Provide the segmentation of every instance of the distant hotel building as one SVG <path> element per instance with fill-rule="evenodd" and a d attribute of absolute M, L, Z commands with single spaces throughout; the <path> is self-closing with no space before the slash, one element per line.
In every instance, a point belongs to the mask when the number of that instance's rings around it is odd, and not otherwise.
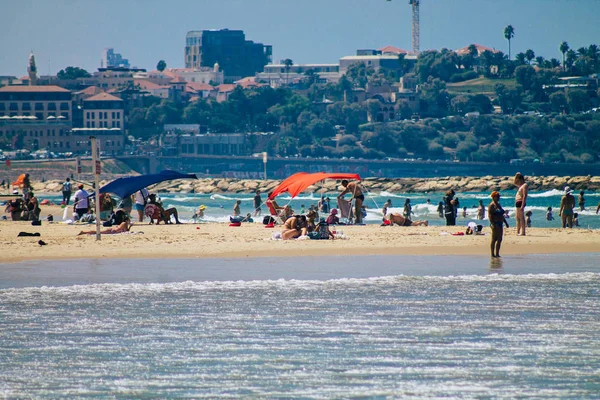
<path fill-rule="evenodd" d="M 117 153 L 122 151 L 124 143 L 123 108 L 122 100 L 104 92 L 83 101 L 84 123 L 90 127 L 74 128 L 71 91 L 57 86 L 49 86 L 7 86 L 0 88 L 0 137 L 9 138 L 18 145 L 14 150 L 23 149 L 31 150 L 46 149 L 55 152 L 65 152 L 84 153 L 91 150 L 89 136 L 94 134 L 99 140 L 102 151 Z"/>
<path fill-rule="evenodd" d="M 191 31 L 186 34 L 185 57 L 185 68 L 196 69 L 203 67 L 213 67 L 217 63 L 224 72 L 226 81 L 234 81 L 249 76 L 253 76 L 258 72 L 262 72 L 265 65 L 272 61 L 272 46 L 247 40 L 243 31 L 223 29 L 224 30 L 213 30 Z"/>
<path fill-rule="evenodd" d="M 115 53 L 113 47 L 104 49 L 101 61 L 101 68 L 119 67 L 126 68 L 130 68 L 129 59 L 124 59 L 120 53 Z"/>

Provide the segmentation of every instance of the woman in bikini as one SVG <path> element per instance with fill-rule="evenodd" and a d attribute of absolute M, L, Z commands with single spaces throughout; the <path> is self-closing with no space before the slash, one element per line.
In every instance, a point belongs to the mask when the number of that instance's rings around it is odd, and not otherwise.
<path fill-rule="evenodd" d="M 302 215 L 298 215 L 290 217 L 286 220 L 283 227 L 282 238 L 284 240 L 294 239 L 307 234 L 308 233 L 306 216 Z"/>
<path fill-rule="evenodd" d="M 508 229 L 509 225 L 505 218 L 505 212 L 499 202 L 500 196 L 499 192 L 495 191 L 491 193 L 492 201 L 488 207 L 488 216 L 492 233 L 490 246 L 491 248 L 491 257 L 496 258 L 501 257 L 499 253 L 503 238 L 503 225 L 505 225 Z"/>
<path fill-rule="evenodd" d="M 514 183 L 518 188 L 517 193 L 515 198 L 516 220 L 516 227 L 517 235 L 526 236 L 526 225 L 525 212 L 526 202 L 528 194 L 528 187 L 524 177 L 519 171 L 514 178 Z"/>
<path fill-rule="evenodd" d="M 107 229 L 104 230 L 99 233 L 103 234 L 115 234 L 124 233 L 129 231 L 131 227 L 129 218 L 125 218 L 125 219 L 122 223 L 117 226 Z M 92 230 L 88 231 L 80 231 L 78 235 L 93 235 L 97 233 L 96 230 Z"/>

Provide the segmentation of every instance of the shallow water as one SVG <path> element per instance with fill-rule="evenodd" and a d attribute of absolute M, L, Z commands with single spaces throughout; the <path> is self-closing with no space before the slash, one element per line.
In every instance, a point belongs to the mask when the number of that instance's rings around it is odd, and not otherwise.
<path fill-rule="evenodd" d="M 162 260 L 95 260 L 56 261 L 0 265 L 3 288 L 0 292 L 0 397 L 15 398 L 341 398 L 359 397 L 544 398 L 595 398 L 600 391 L 600 269 L 596 254 L 507 257 L 491 263 L 484 257 L 402 257 L 319 257 L 298 259 Z"/>
<path fill-rule="evenodd" d="M 167 207 L 176 207 L 184 221 L 189 221 L 200 205 L 207 206 L 204 221 L 211 222 L 227 222 L 237 199 L 242 200 L 241 207 L 242 215 L 253 212 L 252 194 L 161 194 L 163 202 Z M 393 206 L 390 211 L 402 213 L 405 200 L 410 199 L 414 213 L 413 220 L 428 220 L 431 225 L 445 225 L 445 220 L 438 217 L 437 208 L 438 202 L 442 200 L 443 193 L 418 193 L 398 194 L 383 191 L 379 193 L 369 193 L 364 203 L 368 209 L 365 223 L 380 223 L 382 218 L 381 210 L 386 200 L 391 199 Z M 558 190 L 550 190 L 542 192 L 530 192 L 527 209 L 532 212 L 532 227 L 561 227 L 561 222 L 558 213 L 563 192 Z M 475 219 L 477 215 L 477 207 L 479 200 L 483 200 L 485 207 L 490 203 L 489 192 L 468 192 L 456 194 L 460 201 L 461 208 L 456 224 L 465 226 L 470 221 Z M 600 201 L 600 193 L 589 192 L 585 194 L 586 200 L 586 210 L 580 213 L 579 222 L 581 227 L 595 229 L 600 229 L 600 216 L 595 213 L 596 207 Z M 298 214 L 304 204 L 306 210 L 311 205 L 316 205 L 320 198 L 320 193 L 304 193 L 293 199 L 284 194 L 278 197 L 278 202 L 282 205 L 289 203 Z M 501 200 L 503 207 L 510 212 L 514 222 L 514 191 L 505 191 Z M 555 221 L 546 221 L 546 211 L 549 206 L 553 207 Z M 53 195 L 45 197 L 55 202 L 60 202 L 60 196 Z M 333 205 L 336 200 L 337 193 L 329 193 Z M 462 209 L 467 206 L 467 217 L 462 217 Z M 255 222 L 261 222 L 263 217 L 258 217 Z M 267 208 L 262 206 L 263 215 Z M 426 203 L 429 198 L 430 204 Z"/>

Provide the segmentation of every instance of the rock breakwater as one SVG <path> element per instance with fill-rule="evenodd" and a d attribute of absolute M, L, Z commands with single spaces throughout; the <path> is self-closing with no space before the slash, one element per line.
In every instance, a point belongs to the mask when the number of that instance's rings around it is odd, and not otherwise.
<path fill-rule="evenodd" d="M 452 188 L 457 192 L 486 191 L 498 190 L 502 191 L 515 189 L 512 176 L 487 176 L 483 177 L 452 177 L 430 178 L 366 178 L 361 182 L 369 192 L 412 193 L 435 193 L 444 192 Z M 246 180 L 223 178 L 203 178 L 196 180 L 177 180 L 161 183 L 153 187 L 152 191 L 160 193 L 194 193 L 203 194 L 226 193 L 251 193 L 257 190 L 266 193 L 275 188 L 281 181 L 277 180 Z M 572 190 L 600 191 L 600 176 L 541 176 L 527 178 L 528 187 L 533 191 L 562 190 L 568 185 Z M 33 182 L 33 186 L 36 192 L 43 193 L 59 193 L 62 189 L 62 181 L 48 181 L 44 182 Z M 340 189 L 339 181 L 330 180 L 307 188 L 308 192 L 334 192 Z M 101 181 L 101 186 L 107 183 Z"/>

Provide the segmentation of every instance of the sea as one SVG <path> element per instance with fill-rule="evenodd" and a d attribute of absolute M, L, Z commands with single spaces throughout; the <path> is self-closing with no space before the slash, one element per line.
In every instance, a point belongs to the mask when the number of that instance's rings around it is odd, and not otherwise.
<path fill-rule="evenodd" d="M 235 202 L 241 200 L 241 211 L 243 215 L 250 213 L 254 214 L 253 194 L 164 194 L 158 194 L 165 207 L 175 207 L 184 222 L 194 222 L 193 215 L 201 205 L 205 206 L 205 217 L 195 222 L 229 222 Z M 439 201 L 442 201 L 443 193 L 392 193 L 384 192 L 368 193 L 365 200 L 367 215 L 363 222 L 370 224 L 380 224 L 383 218 L 382 211 L 383 205 L 388 199 L 392 201 L 391 212 L 402 213 L 406 199 L 410 200 L 413 213 L 412 220 L 426 220 L 433 226 L 445 225 L 445 219 L 439 217 L 437 210 Z M 558 214 L 563 191 L 553 190 L 529 193 L 526 210 L 531 212 L 532 227 L 562 227 L 561 219 Z M 488 221 L 476 221 L 477 209 L 480 199 L 487 208 L 491 200 L 488 192 L 462 192 L 457 194 L 460 204 L 457 225 L 466 225 L 472 221 L 488 226 Z M 300 213 L 302 209 L 306 210 L 312 205 L 316 205 L 322 195 L 329 197 L 332 208 L 336 206 L 338 192 L 324 193 L 304 193 L 292 199 L 288 194 L 277 196 L 278 205 L 290 204 L 296 213 Z M 581 228 L 600 229 L 600 215 L 595 213 L 600 201 L 600 192 L 585 192 L 586 207 L 583 211 L 575 210 L 579 215 L 579 224 Z M 515 210 L 514 205 L 515 191 L 503 191 L 500 202 L 505 210 L 509 211 L 509 224 L 514 225 Z M 63 198 L 59 195 L 46 195 L 41 199 L 47 199 L 58 204 Z M 554 220 L 548 221 L 546 217 L 548 207 L 552 207 Z M 264 204 L 261 212 L 263 217 L 268 210 Z M 467 207 L 467 215 L 463 216 L 463 207 Z M 266 195 L 262 193 L 262 201 L 266 200 Z M 262 222 L 262 218 L 255 218 L 256 222 Z"/>
<path fill-rule="evenodd" d="M 0 265 L 0 398 L 161 399 L 199 398 L 264 399 L 514 398 L 561 399 L 600 399 L 600 243 L 598 253 L 507 256 L 497 260 L 479 256 L 325 256 L 199 259 L 110 259 L 42 260 Z M 242 213 L 253 212 L 251 194 L 160 194 L 165 207 L 175 206 L 186 223 L 201 204 L 207 206 L 203 222 L 228 222 L 235 200 L 242 200 Z M 444 225 L 436 210 L 442 194 L 398 194 L 382 192 L 367 196 L 367 224 L 380 224 L 382 204 L 389 198 L 398 212 L 409 197 L 417 219 L 428 219 L 432 225 Z M 559 227 L 558 213 L 561 191 L 531 192 L 528 201 L 533 227 Z M 600 217 L 594 213 L 600 193 L 586 193 L 589 208 L 579 214 L 582 228 L 600 229 Z M 458 193 L 469 215 L 456 223 L 466 225 L 476 214 L 478 200 L 489 201 L 488 193 Z M 296 211 L 317 203 L 321 194 L 305 194 L 293 199 L 280 195 L 279 204 L 290 203 Z M 502 204 L 512 213 L 514 192 L 502 192 Z M 545 219 L 548 205 L 555 210 L 555 221 Z"/>
<path fill-rule="evenodd" d="M 341 399 L 442 398 L 479 399 L 486 398 L 597 399 L 600 393 L 600 268 L 599 253 L 510 256 L 492 260 L 477 256 L 339 256 L 287 258 L 215 259 L 122 259 L 42 260 L 0 265 L 0 399 L 182 399 Z"/>

